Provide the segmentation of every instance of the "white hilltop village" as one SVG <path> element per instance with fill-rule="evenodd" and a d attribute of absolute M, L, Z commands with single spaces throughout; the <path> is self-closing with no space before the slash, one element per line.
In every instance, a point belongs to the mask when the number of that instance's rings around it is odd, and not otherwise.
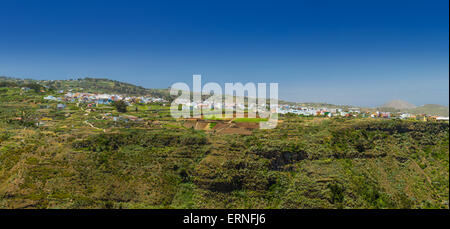
<path fill-rule="evenodd" d="M 221 103 L 208 101 L 194 102 L 187 100 L 177 99 L 177 103 L 183 105 L 183 109 L 199 109 L 208 110 L 231 109 L 250 109 L 255 112 L 259 111 L 268 110 L 283 115 L 313 116 L 322 117 L 350 117 L 373 118 L 398 119 L 411 119 L 425 121 L 448 121 L 449 117 L 421 114 L 413 114 L 405 112 L 389 112 L 376 110 L 372 111 L 362 111 L 360 107 L 346 108 L 314 107 L 310 106 L 286 104 L 268 105 L 264 104 L 259 106 L 254 103 L 249 104 L 245 103 Z M 169 101 L 162 98 L 155 97 L 135 96 L 130 96 L 115 94 L 105 94 L 89 93 L 73 92 L 72 90 L 66 91 L 60 90 L 57 95 L 50 95 L 43 97 L 46 100 L 61 102 L 57 105 L 59 109 L 65 109 L 65 103 L 87 104 L 88 107 L 96 107 L 100 105 L 105 105 L 110 104 L 114 101 L 124 100 L 129 105 L 139 103 L 143 104 L 160 103 L 166 106 Z M 22 90 L 28 90 L 28 88 L 22 88 Z"/>

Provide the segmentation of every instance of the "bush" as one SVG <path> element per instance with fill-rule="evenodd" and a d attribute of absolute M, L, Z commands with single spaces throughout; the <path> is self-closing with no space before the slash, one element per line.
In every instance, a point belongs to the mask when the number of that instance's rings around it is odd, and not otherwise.
<path fill-rule="evenodd" d="M 128 105 L 124 102 L 126 101 L 121 100 L 119 101 L 115 101 L 111 104 L 117 109 L 118 112 L 123 113 L 127 112 L 127 107 Z"/>

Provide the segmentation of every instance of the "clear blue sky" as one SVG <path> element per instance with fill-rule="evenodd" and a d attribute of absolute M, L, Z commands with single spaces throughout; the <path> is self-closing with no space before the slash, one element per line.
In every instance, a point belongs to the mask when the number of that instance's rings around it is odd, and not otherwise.
<path fill-rule="evenodd" d="M 304 101 L 373 106 L 381 104 L 390 99 L 403 99 L 417 105 L 432 103 L 449 105 L 449 1 L 385 1 L 381 0 L 353 1 L 228 1 L 128 1 L 16 1 L 2 1 L 0 8 L 0 75 L 41 79 L 63 79 L 85 77 L 103 77 L 128 82 L 151 88 L 166 88 L 177 81 L 192 82 L 192 74 L 202 74 L 204 82 L 279 82 L 280 98 L 293 101 Z"/>

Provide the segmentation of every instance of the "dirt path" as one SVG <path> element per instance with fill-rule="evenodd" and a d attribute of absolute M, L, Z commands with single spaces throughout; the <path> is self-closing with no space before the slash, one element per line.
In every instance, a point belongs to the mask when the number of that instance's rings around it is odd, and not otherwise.
<path fill-rule="evenodd" d="M 83 122 L 92 128 L 96 129 L 101 130 L 104 132 L 106 132 L 106 130 L 101 128 L 96 127 L 92 124 L 90 123 L 86 120 Z"/>

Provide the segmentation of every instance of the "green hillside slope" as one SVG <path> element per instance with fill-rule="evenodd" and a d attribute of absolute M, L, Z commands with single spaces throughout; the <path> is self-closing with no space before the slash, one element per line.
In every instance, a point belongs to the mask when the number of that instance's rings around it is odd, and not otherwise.
<path fill-rule="evenodd" d="M 3 87 L 0 91 L 0 208 L 444 208 L 448 209 L 449 191 L 449 123 L 352 118 L 285 117 L 274 130 L 253 130 L 248 135 L 224 134 L 184 127 L 183 121 L 172 119 L 165 108 L 157 105 L 140 106 L 139 110 L 131 108 L 124 114 L 120 114 L 110 106 L 104 105 L 88 111 L 73 104 L 62 110 L 56 109 L 56 102 L 42 100 L 43 94 L 32 91 L 24 92 L 16 87 Z M 135 121 L 117 121 L 102 118 L 107 114 L 114 116 L 131 115 L 143 119 Z"/>
<path fill-rule="evenodd" d="M 164 98 L 169 98 L 169 91 L 166 89 L 149 89 L 131 84 L 113 80 L 108 79 L 96 78 L 86 78 L 70 80 L 34 80 L 26 79 L 28 80 L 14 78 L 0 77 L 0 82 L 12 82 L 18 85 L 25 85 L 30 83 L 34 83 L 42 85 L 54 90 L 72 90 L 78 92 L 99 93 L 116 94 L 120 94 L 134 96 L 152 96 Z"/>
<path fill-rule="evenodd" d="M 435 104 L 425 104 L 427 105 L 420 106 L 413 109 L 407 110 L 405 111 L 415 114 L 424 114 L 433 115 L 444 116 L 448 117 L 449 115 L 449 109 L 448 107 Z"/>

